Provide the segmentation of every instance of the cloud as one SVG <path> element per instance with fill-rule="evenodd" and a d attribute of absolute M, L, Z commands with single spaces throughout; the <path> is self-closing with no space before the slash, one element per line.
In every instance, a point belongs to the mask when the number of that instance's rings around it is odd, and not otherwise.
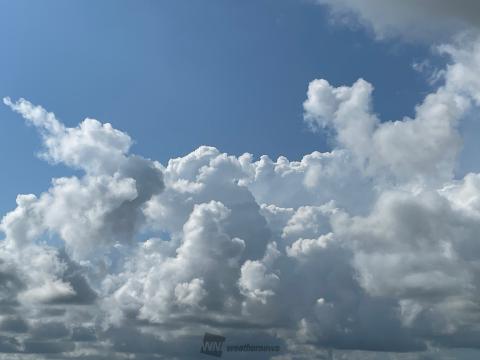
<path fill-rule="evenodd" d="M 385 38 L 393 36 L 400 36 L 410 40 L 414 39 L 429 40 L 447 39 L 464 30 L 477 29 L 480 25 L 480 4 L 474 0 L 462 0 L 454 2 L 447 0 L 404 1 L 386 0 L 368 0 L 364 1 L 348 0 L 315 0 L 320 4 L 329 6 L 333 13 L 341 19 L 347 19 L 351 21 L 353 17 L 358 22 L 372 29 L 378 38 Z"/>
<path fill-rule="evenodd" d="M 434 93 L 428 95 L 416 109 L 416 115 L 414 119 L 406 118 L 399 121 L 381 122 L 373 112 L 371 108 L 372 85 L 361 79 L 350 86 L 333 87 L 324 79 L 312 81 L 309 86 L 307 99 L 304 103 L 305 119 L 313 129 L 329 127 L 333 129 L 339 146 L 349 150 L 362 170 L 368 174 L 393 178 L 396 182 L 425 181 L 446 181 L 452 178 L 456 159 L 460 150 L 461 140 L 458 131 L 459 120 L 467 113 L 472 101 L 476 100 L 479 94 L 476 88 L 460 90 L 459 84 L 464 83 L 462 74 L 458 80 L 456 73 L 463 64 L 453 65 L 446 75 L 446 83 Z"/>
<path fill-rule="evenodd" d="M 7 97 L 3 101 L 10 108 L 23 116 L 28 122 L 36 127 L 42 134 L 45 151 L 41 154 L 44 158 L 54 163 L 63 163 L 72 167 L 82 169 L 89 173 L 111 173 L 117 170 L 121 165 L 127 161 L 126 155 L 131 145 L 131 140 L 128 135 L 115 129 L 108 123 L 102 124 L 96 120 L 87 118 L 77 128 L 66 128 L 53 114 L 48 112 L 41 107 L 33 105 L 24 99 L 13 102 Z"/>
<path fill-rule="evenodd" d="M 18 195 L 16 208 L 4 215 L 0 227 L 4 236 L 0 243 L 0 354 L 14 354 L 20 359 L 36 358 L 89 359 L 114 358 L 196 358 L 204 331 L 225 335 L 230 342 L 263 342 L 281 346 L 280 359 L 327 358 L 332 351 L 346 358 L 381 358 L 378 352 L 393 353 L 400 359 L 437 357 L 438 348 L 479 347 L 479 270 L 477 257 L 480 216 L 480 174 L 458 171 L 458 161 L 472 156 L 461 124 L 479 109 L 478 41 L 465 39 L 461 43 L 440 47 L 452 60 L 443 73 L 443 83 L 417 106 L 415 117 L 388 122 L 381 121 L 372 108 L 373 85 L 361 79 L 350 86 L 333 86 L 325 80 L 311 81 L 304 106 L 305 120 L 315 132 L 327 128 L 335 141 L 331 152 L 307 154 L 299 161 L 263 156 L 255 160 L 251 154 L 232 156 L 208 145 L 163 164 L 130 153 L 130 136 L 90 118 L 69 129 L 51 113 L 24 100 L 4 102 L 40 131 L 46 160 L 81 170 L 76 176 L 55 179 L 43 193 Z M 266 358 L 262 352 L 248 357 Z"/>
<path fill-rule="evenodd" d="M 85 174 L 82 178 L 75 177 L 54 179 L 51 188 L 39 197 L 31 194 L 18 196 L 17 209 L 6 215 L 2 221 L 1 227 L 7 236 L 6 241 L 18 246 L 29 244 L 36 236 L 47 231 L 56 233 L 64 240 L 67 251 L 76 259 L 83 259 L 97 251 L 102 244 L 107 246 L 117 243 L 131 243 L 143 216 L 141 208 L 149 198 L 162 191 L 164 186 L 160 164 L 134 155 L 127 155 L 131 141 L 128 135 L 112 128 L 111 124 L 102 124 L 92 119 L 86 119 L 77 128 L 67 128 L 55 118 L 55 115 L 22 99 L 15 103 L 7 98 L 3 101 L 40 130 L 45 148 L 44 157 L 48 160 L 84 170 Z M 65 213 L 69 213 L 69 220 L 65 221 Z"/>

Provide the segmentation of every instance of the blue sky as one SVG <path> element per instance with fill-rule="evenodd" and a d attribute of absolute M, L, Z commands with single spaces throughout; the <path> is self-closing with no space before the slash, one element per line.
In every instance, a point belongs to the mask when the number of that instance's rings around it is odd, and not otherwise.
<path fill-rule="evenodd" d="M 375 85 L 374 108 L 386 121 L 413 114 L 414 107 L 430 88 L 424 77 L 412 69 L 411 64 L 429 57 L 430 49 L 424 44 L 373 41 L 370 33 L 361 29 L 333 25 L 326 9 L 304 1 L 285 0 L 207 1 L 135 1 L 131 0 L 77 1 L 46 0 L 41 2 L 1 0 L 0 31 L 4 35 L 0 60 L 0 96 L 23 97 L 52 111 L 65 123 L 72 126 L 87 117 L 92 117 L 129 133 L 136 142 L 133 148 L 136 153 L 165 162 L 170 158 L 184 155 L 202 144 L 211 145 L 231 154 L 252 153 L 256 156 L 267 154 L 273 158 L 284 155 L 291 159 L 298 159 L 314 150 L 329 150 L 329 145 L 323 135 L 310 133 L 302 121 L 302 105 L 308 84 L 313 78 L 326 78 L 334 85 L 347 85 L 362 77 Z M 47 187 L 52 177 L 67 174 L 66 169 L 58 166 L 54 169 L 33 155 L 40 150 L 39 136 L 5 107 L 1 107 L 0 156 L 4 174 L 1 178 L 0 211 L 14 208 L 16 193 L 39 192 Z"/>

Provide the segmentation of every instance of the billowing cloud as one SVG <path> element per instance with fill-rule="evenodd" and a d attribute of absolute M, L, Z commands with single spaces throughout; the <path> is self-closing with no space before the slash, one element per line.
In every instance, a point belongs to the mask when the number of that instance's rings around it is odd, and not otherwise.
<path fill-rule="evenodd" d="M 480 276 L 478 235 L 480 228 L 480 173 L 458 171 L 458 159 L 472 157 L 461 125 L 478 111 L 480 96 L 478 40 L 463 40 L 460 44 L 440 47 L 452 60 L 443 73 L 444 82 L 417 106 L 415 117 L 385 122 L 372 109 L 373 85 L 361 79 L 350 86 L 335 86 L 322 79 L 311 81 L 304 104 L 305 121 L 314 132 L 327 128 L 334 139 L 331 152 L 306 154 L 300 161 L 277 158 L 229 155 L 205 145 L 164 165 L 130 153 L 131 137 L 109 125 L 89 118 L 70 129 L 52 114 L 24 100 L 4 102 L 39 130 L 43 143 L 42 157 L 51 163 L 61 163 L 81 171 L 75 176 L 55 179 L 43 193 L 18 195 L 16 208 L 4 215 L 0 227 L 4 236 L 0 243 L 0 352 L 21 359 L 37 358 L 118 359 L 197 358 L 204 331 L 221 334 L 232 342 L 273 344 L 282 347 L 277 359 L 327 358 L 334 352 L 346 358 L 367 358 L 374 353 L 394 353 L 398 359 L 443 358 L 437 350 L 461 347 L 480 348 Z M 243 356 L 265 358 L 264 352 Z"/>
<path fill-rule="evenodd" d="M 127 155 L 131 141 L 128 135 L 115 129 L 109 124 L 102 124 L 92 119 L 86 119 L 77 128 L 67 128 L 55 118 L 55 115 L 22 99 L 15 103 L 7 98 L 3 101 L 14 110 L 18 112 L 41 132 L 45 150 L 43 155 L 47 160 L 84 170 L 85 174 L 82 178 L 75 177 L 54 179 L 49 190 L 38 197 L 32 194 L 18 196 L 18 208 L 4 217 L 1 227 L 6 234 L 6 242 L 20 246 L 29 245 L 36 236 L 45 232 L 54 233 L 61 237 L 69 254 L 78 259 L 83 259 L 97 252 L 104 245 L 113 245 L 117 243 L 131 243 L 142 222 L 142 206 L 155 194 L 161 192 L 164 186 L 162 176 L 161 165 L 156 162 L 133 155 Z M 69 214 L 69 221 L 65 221 L 65 214 Z"/>

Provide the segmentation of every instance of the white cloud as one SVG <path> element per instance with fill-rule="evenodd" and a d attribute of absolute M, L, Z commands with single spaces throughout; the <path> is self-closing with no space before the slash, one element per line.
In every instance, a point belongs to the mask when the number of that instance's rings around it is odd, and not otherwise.
<path fill-rule="evenodd" d="M 100 250 L 103 245 L 110 246 L 116 243 L 131 243 L 142 221 L 142 206 L 155 194 L 163 190 L 162 170 L 158 163 L 136 156 L 127 154 L 131 141 L 128 135 L 112 128 L 111 124 L 102 124 L 92 119 L 87 119 L 75 128 L 68 128 L 58 121 L 53 114 L 22 99 L 15 103 L 7 98 L 3 101 L 40 130 L 45 148 L 44 157 L 54 162 L 62 162 L 69 166 L 85 170 L 85 174 L 82 178 L 75 177 L 54 179 L 50 189 L 38 197 L 31 195 L 22 195 L 17 198 L 18 208 L 4 217 L 0 228 L 6 233 L 6 242 L 24 245 L 46 231 L 55 233 L 61 237 L 69 253 L 77 260 L 83 260 Z"/>
<path fill-rule="evenodd" d="M 304 104 L 305 120 L 314 128 L 332 127 L 339 146 L 349 150 L 356 160 L 358 167 L 368 175 L 392 179 L 397 182 L 440 182 L 450 180 L 454 174 L 455 162 L 461 147 L 461 141 L 458 131 L 459 120 L 465 115 L 470 106 L 471 101 L 476 101 L 480 94 L 474 84 L 468 87 L 460 87 L 460 84 L 471 82 L 466 80 L 468 72 L 479 66 L 475 63 L 467 63 L 452 50 L 451 52 L 457 62 L 446 71 L 446 83 L 435 92 L 428 95 L 416 109 L 416 116 L 412 119 L 408 118 L 398 121 L 380 122 L 371 109 L 371 98 L 373 87 L 363 80 L 359 80 L 350 87 L 334 87 L 324 80 L 314 80 L 309 84 L 308 97 Z"/>
<path fill-rule="evenodd" d="M 133 356 L 147 358 L 160 354 L 168 358 L 196 357 L 202 332 L 217 332 L 232 338 L 281 343 L 284 358 L 308 358 L 312 352 L 320 357 L 325 347 L 347 354 L 351 350 L 429 353 L 426 348 L 469 346 L 479 348 L 479 276 L 477 235 L 480 229 L 480 175 L 473 172 L 464 176 L 455 171 L 458 158 L 473 155 L 462 149 L 462 121 L 479 108 L 478 47 L 468 42 L 442 48 L 453 60 L 444 72 L 444 82 L 417 107 L 415 118 L 383 123 L 371 107 L 373 86 L 361 79 L 351 86 L 334 87 L 323 79 L 311 82 L 304 105 L 306 121 L 315 129 L 332 128 L 336 142 L 331 152 L 306 154 L 300 161 L 229 155 L 206 145 L 165 165 L 129 153 L 130 136 L 94 120 L 86 120 L 77 127 L 67 128 L 52 114 L 23 100 L 5 102 L 41 131 L 46 158 L 84 171 L 76 177 L 54 179 L 50 188 L 38 195 L 18 195 L 16 208 L 4 216 L 0 225 L 5 238 L 0 245 L 0 309 L 5 313 L 0 322 L 0 352 L 59 352 L 62 358 L 117 358 Z M 47 333 L 56 334 L 55 344 Z"/>
<path fill-rule="evenodd" d="M 131 140 L 128 135 L 115 129 L 108 123 L 102 124 L 96 120 L 87 118 L 77 128 L 67 128 L 57 120 L 54 114 L 48 112 L 39 106 L 34 106 L 23 98 L 14 103 L 10 98 L 4 98 L 4 103 L 12 109 L 20 114 L 30 123 L 40 130 L 42 135 L 46 151 L 42 154 L 47 160 L 57 163 L 64 163 L 71 167 L 83 169 L 89 173 L 113 173 L 127 160 L 126 155 L 131 145 Z"/>

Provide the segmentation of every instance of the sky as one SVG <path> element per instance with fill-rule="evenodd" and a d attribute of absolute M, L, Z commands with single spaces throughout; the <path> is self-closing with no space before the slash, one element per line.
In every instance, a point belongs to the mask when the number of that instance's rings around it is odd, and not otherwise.
<path fill-rule="evenodd" d="M 141 1 L 107 0 L 99 2 L 49 0 L 38 2 L 20 1 L 1 1 L 0 30 L 5 37 L 0 62 L 0 96 L 23 97 L 52 110 L 67 125 L 74 125 L 88 116 L 109 123 L 131 135 L 136 140 L 133 148 L 136 153 L 165 163 L 168 159 L 185 155 L 201 145 L 215 146 L 230 154 L 252 153 L 256 157 L 266 154 L 275 159 L 281 155 L 297 161 L 305 154 L 317 150 L 325 151 L 331 147 L 324 136 L 310 133 L 303 123 L 302 104 L 308 82 L 317 77 L 329 78 L 336 85 L 350 84 L 360 76 L 375 84 L 374 109 L 386 119 L 397 119 L 413 114 L 414 107 L 430 87 L 424 76 L 413 69 L 412 64 L 428 58 L 429 47 L 412 44 L 374 42 L 367 31 L 356 31 L 333 24 L 327 10 L 306 1 L 289 0 L 243 1 Z M 8 175 L 1 178 L 0 209 L 2 213 L 13 208 L 16 194 L 28 192 L 37 193 L 49 185 L 52 176 L 58 176 L 67 169 L 52 168 L 31 155 L 39 150 L 39 137 L 25 126 L 4 106 L 0 111 L 2 121 L 0 161 Z"/>
<path fill-rule="evenodd" d="M 0 64 L 0 213 L 0 359 L 209 359 L 205 333 L 225 337 L 222 358 L 289 360 L 327 359 L 384 360 L 472 359 L 479 356 L 480 340 L 480 164 L 478 157 L 480 94 L 480 6 L 476 0 L 405 2 L 381 0 L 132 1 L 0 1 L 0 30 L 3 36 Z M 278 348 L 278 352 L 229 351 L 229 346 L 245 344 Z"/>

